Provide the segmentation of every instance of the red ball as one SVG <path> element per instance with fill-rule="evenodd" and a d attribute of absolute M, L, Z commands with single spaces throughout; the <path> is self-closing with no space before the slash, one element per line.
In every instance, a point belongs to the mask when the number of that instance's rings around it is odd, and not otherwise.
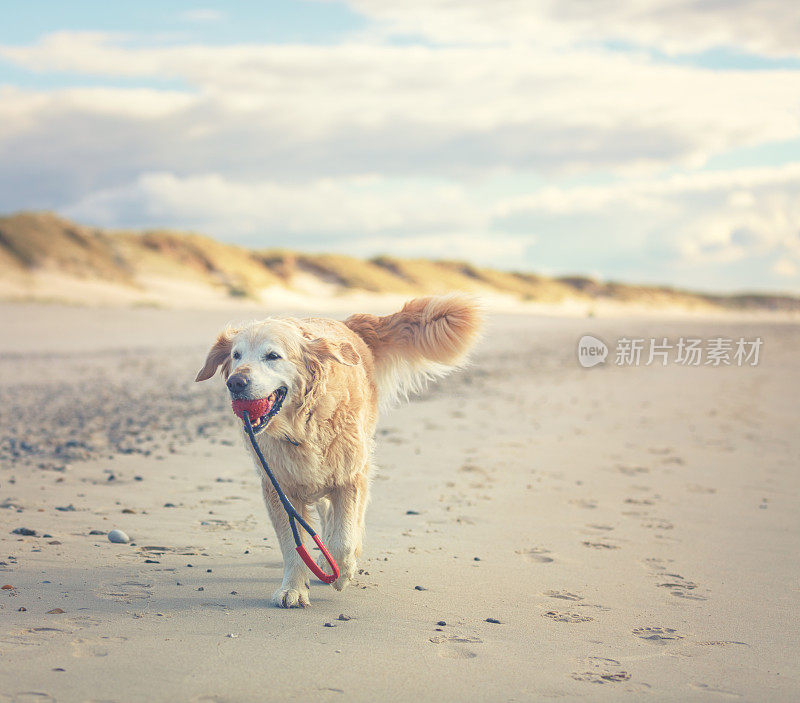
<path fill-rule="evenodd" d="M 233 400 L 232 405 L 233 411 L 239 418 L 243 420 L 243 413 L 247 411 L 251 424 L 257 423 L 260 417 L 268 413 L 272 404 L 269 398 L 263 398 L 254 400 L 247 399 L 243 400 Z"/>

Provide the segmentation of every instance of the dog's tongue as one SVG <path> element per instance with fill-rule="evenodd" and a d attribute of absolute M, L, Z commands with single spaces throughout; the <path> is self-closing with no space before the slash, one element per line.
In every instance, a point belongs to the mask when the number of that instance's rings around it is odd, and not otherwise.
<path fill-rule="evenodd" d="M 273 401 L 271 397 L 253 400 L 232 400 L 232 406 L 233 412 L 243 421 L 243 414 L 246 410 L 252 423 L 257 423 L 259 419 L 270 411 Z"/>

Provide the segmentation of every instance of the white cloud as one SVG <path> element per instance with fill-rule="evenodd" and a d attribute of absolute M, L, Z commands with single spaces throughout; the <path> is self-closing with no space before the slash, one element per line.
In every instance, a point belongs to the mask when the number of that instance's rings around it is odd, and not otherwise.
<path fill-rule="evenodd" d="M 402 180 L 389 183 L 380 178 L 322 179 L 294 185 L 269 181 L 241 182 L 227 180 L 217 174 L 194 175 L 182 178 L 170 173 L 143 174 L 132 184 L 94 192 L 64 210 L 68 215 L 83 220 L 117 225 L 128 224 L 126 219 L 132 212 L 154 224 L 183 223 L 190 226 L 204 226 L 227 237 L 278 234 L 309 240 L 327 240 L 333 235 L 353 238 L 383 235 L 464 231 L 483 232 L 488 224 L 488 213 L 472 205 L 463 189 L 454 186 Z"/>
<path fill-rule="evenodd" d="M 662 263 L 699 270 L 706 265 L 725 265 L 768 257 L 779 257 L 782 263 L 772 269 L 775 273 L 788 272 L 791 266 L 800 265 L 800 162 L 778 167 L 695 173 L 659 179 L 629 181 L 615 184 L 567 189 L 550 187 L 524 196 L 504 199 L 497 204 L 492 227 L 520 231 L 534 230 L 555 221 L 591 221 L 596 249 L 607 246 L 612 256 L 641 258 L 642 266 L 647 256 L 662 258 Z M 574 240 L 581 236 L 572 233 Z"/>
<path fill-rule="evenodd" d="M 95 76 L 181 79 L 187 83 L 179 121 L 170 113 L 161 124 L 147 124 L 149 133 L 170 135 L 150 169 L 184 170 L 189 146 L 217 170 L 226 170 L 233 149 L 259 155 L 267 171 L 281 159 L 292 176 L 346 173 L 444 174 L 474 177 L 508 170 L 555 174 L 600 169 L 625 174 L 675 165 L 693 166 L 725 150 L 800 137 L 797 76 L 792 71 L 722 72 L 652 63 L 643 58 L 598 51 L 550 51 L 529 46 L 441 48 L 346 44 L 334 46 L 178 46 L 134 48 L 119 38 L 90 34 L 59 33 L 27 47 L 0 47 L 0 55 L 30 69 L 78 72 Z M 56 118 L 82 120 L 109 109 L 109 96 L 99 93 L 71 104 L 63 98 L 77 93 L 48 92 L 51 101 L 19 94 L 8 97 L 40 107 L 32 116 L 31 131 L 46 140 Z M 115 89 L 120 123 L 133 124 L 160 91 L 130 92 Z M 164 99 L 177 106 L 173 92 Z"/>
<path fill-rule="evenodd" d="M 800 56 L 800 4 L 783 0 L 728 0 L 724 3 L 705 0 L 594 0 L 590 3 L 580 0 L 458 0 L 348 0 L 348 4 L 357 11 L 375 20 L 386 34 L 423 36 L 437 42 L 464 44 L 528 43 L 558 45 L 570 45 L 581 42 L 621 41 L 673 53 L 696 52 L 719 47 L 726 47 L 775 56 Z"/>
<path fill-rule="evenodd" d="M 795 277 L 798 273 L 798 265 L 796 263 L 784 258 L 777 261 L 775 263 L 772 270 L 781 277 Z"/>

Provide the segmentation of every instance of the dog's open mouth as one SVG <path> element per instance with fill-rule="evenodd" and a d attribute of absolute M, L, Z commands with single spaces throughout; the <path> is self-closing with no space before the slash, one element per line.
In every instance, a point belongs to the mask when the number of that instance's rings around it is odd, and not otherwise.
<path fill-rule="evenodd" d="M 244 412 L 247 412 L 253 431 L 257 433 L 264 430 L 270 421 L 280 410 L 288 391 L 287 387 L 282 387 L 277 389 L 266 398 L 256 399 L 236 399 L 232 401 L 233 412 L 243 421 Z"/>

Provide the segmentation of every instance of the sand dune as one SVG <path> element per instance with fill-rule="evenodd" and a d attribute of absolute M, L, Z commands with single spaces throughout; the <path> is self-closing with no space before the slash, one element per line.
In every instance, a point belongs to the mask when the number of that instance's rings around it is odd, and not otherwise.
<path fill-rule="evenodd" d="M 0 219 L 0 299 L 69 302 L 85 304 L 141 304 L 176 307 L 240 307 L 244 301 L 256 306 L 319 308 L 322 299 L 331 310 L 369 301 L 378 306 L 382 298 L 389 307 L 402 297 L 459 290 L 479 294 L 496 308 L 527 309 L 544 306 L 561 313 L 573 311 L 583 315 L 613 310 L 680 310 L 704 313 L 727 310 L 800 312 L 800 299 L 785 296 L 755 295 L 715 296 L 659 287 L 603 282 L 580 276 L 552 278 L 525 272 L 498 271 L 461 262 L 401 258 L 382 256 L 369 260 L 335 254 L 318 254 L 276 250 L 252 250 L 219 242 L 201 235 L 157 230 L 140 233 L 107 231 L 78 225 L 50 213 L 21 213 Z"/>

